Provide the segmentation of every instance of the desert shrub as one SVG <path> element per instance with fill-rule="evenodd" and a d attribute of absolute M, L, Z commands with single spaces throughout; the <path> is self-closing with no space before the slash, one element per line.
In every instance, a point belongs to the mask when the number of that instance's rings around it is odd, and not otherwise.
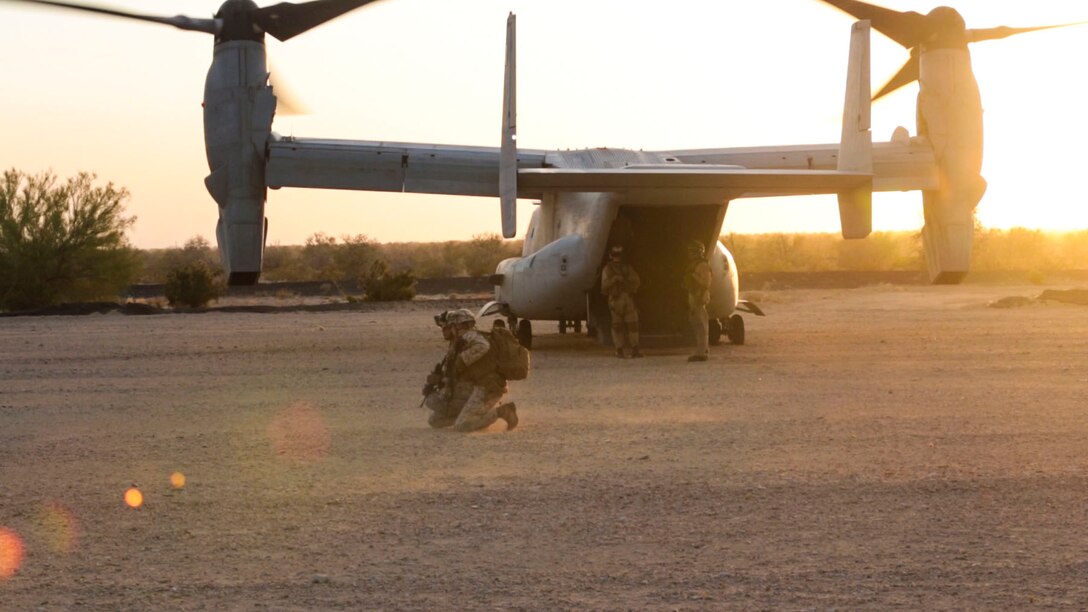
<path fill-rule="evenodd" d="M 137 252 L 128 245 L 125 234 L 136 218 L 124 216 L 123 203 L 129 192 L 110 183 L 103 187 L 93 186 L 94 175 L 83 172 L 61 184 L 51 172 L 32 176 L 13 169 L 4 172 L 0 185 L 0 310 L 34 308 L 66 302 L 114 298 L 139 275 L 140 263 Z"/>
<path fill-rule="evenodd" d="M 473 237 L 464 247 L 463 260 L 465 276 L 482 276 L 494 273 L 499 262 L 506 257 L 504 253 L 504 242 L 499 234 L 480 234 Z"/>
<path fill-rule="evenodd" d="M 1062 241 L 1056 236 L 1042 231 L 1016 227 L 1007 230 L 985 229 L 976 227 L 972 256 L 972 269 L 983 271 L 1032 271 L 1056 269 L 1072 262 L 1064 262 L 1061 249 Z"/>
<path fill-rule="evenodd" d="M 839 239 L 834 242 L 836 254 L 837 269 L 848 271 L 873 271 L 920 270 L 925 268 L 920 232 L 874 232 L 868 238 L 852 240 Z"/>
<path fill-rule="evenodd" d="M 217 269 L 221 266 L 218 250 L 214 247 L 203 236 L 197 235 L 187 240 L 181 248 L 167 248 L 142 251 L 143 271 L 140 278 L 140 282 L 151 283 L 164 283 L 169 273 L 173 270 L 194 261 L 201 261 L 213 270 Z"/>
<path fill-rule="evenodd" d="M 369 238 L 361 233 L 354 236 L 345 235 L 341 237 L 341 242 L 334 251 L 333 258 L 335 272 L 333 277 L 329 279 L 339 282 L 357 279 L 361 271 L 365 270 L 376 260 L 378 250 L 376 244 Z"/>
<path fill-rule="evenodd" d="M 165 283 L 164 292 L 166 299 L 171 306 L 183 305 L 192 308 L 201 308 L 220 297 L 222 285 L 220 272 L 211 270 L 203 261 L 196 260 L 185 264 L 169 272 Z"/>
<path fill-rule="evenodd" d="M 406 270 L 394 273 L 390 273 L 384 260 L 374 260 L 367 274 L 360 279 L 360 285 L 364 288 L 367 301 L 398 301 L 411 300 L 415 295 L 415 279 L 410 270 Z"/>

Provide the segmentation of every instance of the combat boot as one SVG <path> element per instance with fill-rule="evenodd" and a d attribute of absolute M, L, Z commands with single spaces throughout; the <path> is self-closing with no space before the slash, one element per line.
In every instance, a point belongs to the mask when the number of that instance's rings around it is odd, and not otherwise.
<path fill-rule="evenodd" d="M 688 357 L 687 362 L 703 362 L 708 361 L 709 357 L 706 355 L 702 355 L 698 354 L 696 355 L 692 355 Z"/>
<path fill-rule="evenodd" d="M 516 405 L 512 402 L 501 404 L 496 410 L 497 416 L 507 422 L 507 431 L 511 430 L 517 427 L 519 420 L 516 411 Z"/>
<path fill-rule="evenodd" d="M 624 353 L 624 352 L 623 348 L 617 348 L 615 352 L 617 358 L 618 358 L 622 359 L 626 357 Z"/>
<path fill-rule="evenodd" d="M 641 358 L 644 356 L 643 355 L 640 350 L 639 347 L 635 346 L 632 351 L 631 357 L 634 358 Z"/>

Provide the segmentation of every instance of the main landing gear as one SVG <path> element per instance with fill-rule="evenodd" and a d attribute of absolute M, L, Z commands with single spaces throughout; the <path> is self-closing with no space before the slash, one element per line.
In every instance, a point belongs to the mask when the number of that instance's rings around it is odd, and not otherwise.
<path fill-rule="evenodd" d="M 743 319 L 739 314 L 735 314 L 727 319 L 710 319 L 708 323 L 709 333 L 709 344 L 714 345 L 719 345 L 721 341 L 721 337 L 724 333 L 732 344 L 741 345 L 745 344 L 745 328 Z"/>
<path fill-rule="evenodd" d="M 566 334 L 570 328 L 576 333 L 582 333 L 582 323 L 580 320 L 574 321 L 560 319 L 558 323 L 559 334 Z"/>
<path fill-rule="evenodd" d="M 507 316 L 508 327 L 514 334 L 520 344 L 527 349 L 532 350 L 532 323 L 527 319 L 520 320 L 513 316 Z"/>

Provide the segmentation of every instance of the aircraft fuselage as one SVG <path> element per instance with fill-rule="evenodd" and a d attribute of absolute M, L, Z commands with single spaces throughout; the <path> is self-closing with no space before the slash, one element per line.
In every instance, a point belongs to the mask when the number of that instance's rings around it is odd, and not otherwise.
<path fill-rule="evenodd" d="M 611 245 L 623 245 L 627 259 L 643 281 L 635 300 L 639 307 L 641 331 L 644 335 L 682 337 L 689 333 L 686 318 L 686 295 L 681 284 L 687 269 L 686 246 L 694 239 L 706 244 L 713 273 L 710 317 L 725 318 L 734 312 L 738 296 L 736 268 L 728 251 L 717 240 L 729 202 L 697 199 L 664 191 L 657 195 L 634 198 L 622 192 L 547 192 L 534 212 L 525 238 L 522 256 L 501 261 L 497 269 L 495 300 L 507 304 L 509 315 L 522 319 L 588 321 L 590 326 L 608 332 L 609 314 L 604 297 L 600 292 L 600 273 Z M 576 163 L 571 157 L 581 156 L 587 164 L 601 164 L 601 158 L 645 157 L 646 153 L 608 150 L 555 154 L 565 159 L 548 160 L 557 165 Z M 598 336 L 607 342 L 607 332 Z"/>

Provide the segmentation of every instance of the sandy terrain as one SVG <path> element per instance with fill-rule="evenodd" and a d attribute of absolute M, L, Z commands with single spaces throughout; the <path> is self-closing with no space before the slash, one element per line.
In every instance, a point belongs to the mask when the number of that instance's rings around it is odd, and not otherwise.
<path fill-rule="evenodd" d="M 648 359 L 619 361 L 587 339 L 539 327 L 531 379 L 511 386 L 523 422 L 516 431 L 464 435 L 427 428 L 418 389 L 441 351 L 432 302 L 352 312 L 0 318 L 0 609 L 271 609 L 567 609 L 1088 608 L 1088 307 L 1060 304 L 988 309 L 998 297 L 1039 295 L 1041 286 L 769 291 L 757 296 L 769 317 L 748 317 L 748 346 L 716 346 L 710 363 L 687 364 L 682 350 L 650 350 Z M 141 508 L 126 507 L 122 494 L 134 483 L 144 494 Z M 183 488 L 169 482 L 175 471 L 186 476 Z"/>

